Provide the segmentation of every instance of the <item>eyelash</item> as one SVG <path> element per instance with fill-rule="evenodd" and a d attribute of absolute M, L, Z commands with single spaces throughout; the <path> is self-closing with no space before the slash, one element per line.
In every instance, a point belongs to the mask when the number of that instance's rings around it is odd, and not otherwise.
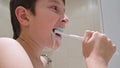
<path fill-rule="evenodd" d="M 58 10 L 58 6 L 53 6 L 51 7 L 56 13 Z"/>

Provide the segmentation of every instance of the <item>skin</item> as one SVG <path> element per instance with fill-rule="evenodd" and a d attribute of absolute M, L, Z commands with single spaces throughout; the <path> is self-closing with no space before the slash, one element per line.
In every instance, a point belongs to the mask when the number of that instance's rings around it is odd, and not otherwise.
<path fill-rule="evenodd" d="M 109 61 L 116 50 L 116 48 L 115 44 L 113 44 L 111 40 L 108 38 L 107 37 L 105 34 L 100 34 L 102 33 L 87 30 L 84 35 L 83 42 L 82 41 L 83 47 L 82 46 L 83 51 L 83 55 L 85 58 L 87 66 L 87 68 L 108 68 L 108 65 Z"/>
<path fill-rule="evenodd" d="M 21 6 L 20 6 L 16 8 L 15 13 L 19 22 L 20 22 L 21 28 L 21 33 L 19 37 L 16 41 L 12 39 L 6 38 L 1 38 L 0 41 L 0 62 L 0 68 L 44 68 L 45 66 L 46 60 L 42 57 L 40 57 L 41 54 L 43 49 L 46 47 L 51 47 L 49 48 L 57 49 L 60 45 L 60 43 L 61 37 L 57 36 L 53 33 L 53 29 L 56 28 L 65 28 L 66 23 L 68 22 L 68 18 L 66 16 L 64 12 L 64 2 L 63 4 L 62 0 L 38 0 L 35 6 L 35 15 L 34 15 L 28 10 Z M 87 68 L 99 68 L 97 67 L 103 68 L 107 68 L 108 64 L 109 61 L 116 49 L 116 47 L 107 37 L 107 36 L 98 32 L 90 31 L 86 31 L 84 35 L 83 41 L 83 55 L 85 58 L 87 66 Z M 13 56 L 17 54 L 19 54 L 19 56 Z M 10 45 L 11 43 L 11 47 Z M 7 61 L 8 60 L 10 61 Z"/>

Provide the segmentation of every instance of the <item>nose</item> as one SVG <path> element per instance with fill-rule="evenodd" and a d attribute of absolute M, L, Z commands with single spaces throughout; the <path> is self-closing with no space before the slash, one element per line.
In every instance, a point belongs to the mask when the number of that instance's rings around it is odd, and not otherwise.
<path fill-rule="evenodd" d="M 65 23 L 69 22 L 69 17 L 68 19 L 67 15 L 64 15 L 64 16 L 61 21 L 61 22 Z"/>

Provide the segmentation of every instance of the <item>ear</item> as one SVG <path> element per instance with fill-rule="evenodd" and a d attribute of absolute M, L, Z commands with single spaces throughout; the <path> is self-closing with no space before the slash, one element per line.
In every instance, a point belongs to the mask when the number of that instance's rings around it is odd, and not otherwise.
<path fill-rule="evenodd" d="M 24 26 L 28 26 L 29 24 L 29 11 L 25 8 L 21 6 L 18 6 L 15 11 L 15 14 L 20 24 Z"/>

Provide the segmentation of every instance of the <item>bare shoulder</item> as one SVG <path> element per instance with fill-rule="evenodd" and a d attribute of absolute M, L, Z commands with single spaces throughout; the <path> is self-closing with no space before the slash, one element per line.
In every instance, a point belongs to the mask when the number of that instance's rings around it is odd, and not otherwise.
<path fill-rule="evenodd" d="M 33 68 L 32 64 L 27 54 L 20 44 L 15 40 L 10 38 L 0 38 L 0 68 Z"/>

